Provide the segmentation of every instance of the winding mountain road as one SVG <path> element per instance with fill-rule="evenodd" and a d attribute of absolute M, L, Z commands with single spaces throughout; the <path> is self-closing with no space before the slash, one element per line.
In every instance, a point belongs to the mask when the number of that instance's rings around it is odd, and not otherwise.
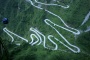
<path fill-rule="evenodd" d="M 59 50 L 57 43 L 52 40 L 52 39 L 50 38 L 55 37 L 53 38 L 65 47 L 74 53 L 79 53 L 80 52 L 80 48 L 74 45 L 69 42 L 68 41 L 55 27 L 57 27 L 69 32 L 74 35 L 79 35 L 80 33 L 80 31 L 74 28 L 68 26 L 61 17 L 54 13 L 48 10 L 43 8 L 44 7 L 36 6 L 35 3 L 48 6 L 58 6 L 64 8 L 64 9 L 69 8 L 69 5 L 63 6 L 64 5 L 52 4 L 48 4 L 40 2 L 37 0 L 32 0 L 34 1 L 30 0 L 25 0 L 30 3 L 32 3 L 30 4 L 38 9 L 43 10 L 44 10 L 48 13 L 58 18 L 65 26 L 66 27 L 61 26 L 57 24 L 56 24 L 49 19 L 45 19 L 44 21 L 46 24 L 47 25 L 51 27 L 51 28 L 55 30 L 55 31 L 60 37 L 61 38 L 65 41 L 68 45 L 65 44 L 57 38 L 52 35 L 48 35 L 48 37 L 46 37 L 46 36 L 36 29 L 32 27 L 31 26 L 30 31 L 35 32 L 32 34 L 30 34 L 31 42 L 28 42 L 28 40 L 12 32 L 6 28 L 3 28 L 3 30 L 6 34 L 7 32 L 7 35 L 11 37 L 13 43 L 14 41 L 14 37 L 11 35 L 13 35 L 19 38 L 32 45 L 32 46 L 38 44 L 36 45 L 40 45 L 43 44 L 44 48 L 54 50 Z M 49 47 L 45 44 L 48 44 L 46 42 L 46 38 L 48 38 L 49 41 L 54 45 L 56 46 L 53 48 L 53 49 Z M 36 41 L 35 39 L 36 37 Z M 72 47 L 74 48 L 71 48 Z"/>

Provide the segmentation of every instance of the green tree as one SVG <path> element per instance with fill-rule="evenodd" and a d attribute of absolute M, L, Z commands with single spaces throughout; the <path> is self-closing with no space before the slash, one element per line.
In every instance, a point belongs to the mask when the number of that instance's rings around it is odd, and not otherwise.
<path fill-rule="evenodd" d="M 9 54 L 7 49 L 4 43 L 3 42 L 2 38 L 0 36 L 0 60 L 9 60 Z"/>

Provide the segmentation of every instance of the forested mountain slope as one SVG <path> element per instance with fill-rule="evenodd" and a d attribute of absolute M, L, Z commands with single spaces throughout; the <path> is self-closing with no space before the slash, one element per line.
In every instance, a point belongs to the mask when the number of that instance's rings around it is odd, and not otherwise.
<path fill-rule="evenodd" d="M 8 60 L 90 60 L 90 36 L 90 0 L 84 1 L 86 0 L 0 0 L 0 35 L 2 43 L 0 42 L 0 52 L 2 54 L 0 57 L 1 59 L 4 60 L 6 59 L 5 53 L 3 53 L 1 52 L 3 52 L 2 44 L 6 47 L 6 49 L 9 53 L 6 52 L 7 55 L 8 53 Z M 8 18 L 8 24 L 4 24 L 2 21 L 3 18 Z"/>

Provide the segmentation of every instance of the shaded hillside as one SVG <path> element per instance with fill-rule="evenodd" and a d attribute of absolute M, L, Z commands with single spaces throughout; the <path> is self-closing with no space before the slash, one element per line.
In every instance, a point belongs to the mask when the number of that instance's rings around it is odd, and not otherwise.
<path fill-rule="evenodd" d="M 6 27 L 11 31 L 29 40 L 29 42 L 31 41 L 30 34 L 34 33 L 29 31 L 29 29 L 32 27 L 36 28 L 38 30 L 44 34 L 46 36 L 51 35 L 51 34 L 55 36 L 61 40 L 62 41 L 63 41 L 61 37 L 59 37 L 55 31 L 49 26 L 45 24 L 44 20 L 47 18 L 52 20 L 54 22 L 62 26 L 64 26 L 56 17 L 49 14 L 44 10 L 40 10 L 34 7 L 29 3 L 24 0 L 0 0 L 0 36 L 2 39 L 4 44 L 7 48 L 6 47 L 7 51 L 8 49 L 9 55 L 10 60 L 90 60 L 90 47 L 89 49 L 90 43 L 90 32 L 84 33 L 79 34 L 81 35 L 76 36 L 76 40 L 75 37 L 73 35 L 67 32 L 63 31 L 63 29 L 60 29 L 56 27 L 69 41 L 71 43 L 77 46 L 81 49 L 81 52 L 76 54 L 72 52 L 68 49 L 64 47 L 65 46 L 59 44 L 59 47 L 64 49 L 68 52 L 59 51 L 61 50 L 53 51 L 49 49 L 45 49 L 42 44 L 40 46 L 36 45 L 33 46 L 28 43 L 27 43 L 21 39 L 11 34 L 14 38 L 15 40 L 12 44 L 10 36 L 7 35 L 3 30 L 4 27 Z M 50 7 L 42 6 L 45 8 L 55 13 L 63 18 L 67 25 L 68 24 L 70 26 L 82 31 L 86 30 L 87 26 L 90 26 L 90 21 L 89 21 L 83 26 L 79 27 L 87 14 L 90 10 L 90 0 L 84 1 L 86 0 L 76 0 L 71 3 L 67 3 L 65 4 L 70 4 L 70 8 L 66 9 L 62 9 L 61 7 Z M 9 23 L 6 25 L 5 26 L 2 22 L 2 19 L 5 17 L 9 19 Z M 21 44 L 22 45 L 18 46 L 16 44 L 17 42 Z M 53 45 L 49 42 L 46 42 L 51 45 Z M 49 40 L 47 39 L 46 39 L 47 41 Z M 49 0 L 48 3 L 50 2 Z M 54 39 L 53 37 L 52 39 Z"/>

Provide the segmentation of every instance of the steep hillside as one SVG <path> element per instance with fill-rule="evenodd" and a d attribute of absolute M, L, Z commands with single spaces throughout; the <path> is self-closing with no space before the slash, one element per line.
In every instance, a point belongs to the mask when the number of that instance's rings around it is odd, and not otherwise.
<path fill-rule="evenodd" d="M 7 48 L 6 49 L 8 50 L 9 54 L 9 60 L 90 60 L 90 36 L 90 14 L 89 16 L 90 8 L 90 0 L 85 1 L 85 0 L 48 0 L 0 0 L 0 36 L 2 39 L 2 41 Z M 9 22 L 8 24 L 3 24 L 2 19 L 4 18 L 8 18 Z M 85 17 L 88 16 L 86 21 Z M 85 22 L 86 23 L 82 22 L 85 21 Z M 82 25 L 81 25 L 82 23 L 84 24 Z M 3 57 L 2 60 L 4 60 Z"/>

